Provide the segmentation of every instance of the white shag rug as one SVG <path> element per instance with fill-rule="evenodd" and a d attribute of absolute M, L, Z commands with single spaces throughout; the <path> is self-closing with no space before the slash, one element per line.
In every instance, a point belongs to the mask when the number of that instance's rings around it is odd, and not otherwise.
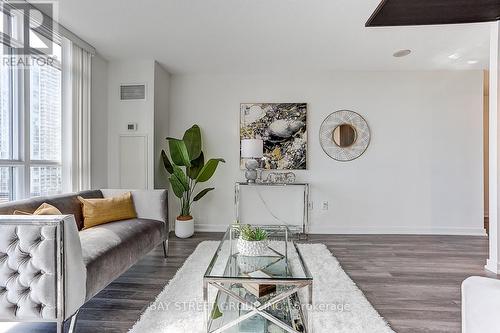
<path fill-rule="evenodd" d="M 314 333 L 395 333 L 371 305 L 356 285 L 344 271 L 337 260 L 323 244 L 300 244 L 299 247 L 306 263 L 313 277 L 313 305 L 312 324 Z M 200 244 L 164 289 L 145 311 L 129 333 L 204 333 L 204 306 L 202 294 L 202 282 L 205 271 L 219 243 L 214 241 L 205 241 Z"/>

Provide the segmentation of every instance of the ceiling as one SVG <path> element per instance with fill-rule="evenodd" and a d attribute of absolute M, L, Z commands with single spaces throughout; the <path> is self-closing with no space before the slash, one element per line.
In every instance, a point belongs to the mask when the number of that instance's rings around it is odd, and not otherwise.
<path fill-rule="evenodd" d="M 155 59 L 172 73 L 270 73 L 346 70 L 427 70 L 480 69 L 487 68 L 489 49 L 489 23 L 437 26 L 366 28 L 365 23 L 378 5 L 380 0 L 163 0 L 59 0 L 58 19 L 63 25 L 91 44 L 107 59 Z M 412 53 L 407 57 L 395 58 L 391 55 L 399 49 L 411 49 Z"/>

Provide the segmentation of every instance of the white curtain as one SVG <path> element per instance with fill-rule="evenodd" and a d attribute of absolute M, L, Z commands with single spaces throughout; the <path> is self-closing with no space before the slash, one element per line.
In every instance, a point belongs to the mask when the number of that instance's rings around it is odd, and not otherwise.
<path fill-rule="evenodd" d="M 74 43 L 71 43 L 71 54 L 70 58 L 71 64 L 70 82 L 71 88 L 71 107 L 72 137 L 71 180 L 73 191 L 79 191 L 86 190 L 91 188 L 91 68 L 92 54 L 83 49 Z"/>

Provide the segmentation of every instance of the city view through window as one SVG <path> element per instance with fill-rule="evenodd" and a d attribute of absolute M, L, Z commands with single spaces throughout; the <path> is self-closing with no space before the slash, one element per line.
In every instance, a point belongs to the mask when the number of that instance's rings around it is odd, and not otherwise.
<path fill-rule="evenodd" d="M 60 164 L 62 158 L 61 139 L 62 134 L 61 99 L 61 71 L 55 67 L 49 66 L 32 66 L 30 74 L 30 87 L 31 95 L 30 102 L 31 106 L 30 117 L 30 152 L 32 161 L 42 162 L 47 161 L 54 162 Z M 62 189 L 62 169 L 60 165 L 39 165 L 30 167 L 30 196 L 48 195 L 60 193 Z"/>

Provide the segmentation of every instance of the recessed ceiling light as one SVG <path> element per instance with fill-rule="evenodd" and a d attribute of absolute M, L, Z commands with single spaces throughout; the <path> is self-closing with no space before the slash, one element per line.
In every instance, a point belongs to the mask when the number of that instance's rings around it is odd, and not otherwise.
<path fill-rule="evenodd" d="M 402 50 L 397 51 L 392 55 L 395 57 L 404 57 L 410 54 L 411 52 L 412 51 L 408 49 L 404 49 Z"/>
<path fill-rule="evenodd" d="M 473 64 L 477 64 L 478 62 L 478 60 L 468 60 L 467 63 L 472 65 Z"/>
<path fill-rule="evenodd" d="M 450 59 L 456 60 L 460 58 L 460 55 L 458 53 L 454 53 L 450 55 L 447 57 Z"/>

